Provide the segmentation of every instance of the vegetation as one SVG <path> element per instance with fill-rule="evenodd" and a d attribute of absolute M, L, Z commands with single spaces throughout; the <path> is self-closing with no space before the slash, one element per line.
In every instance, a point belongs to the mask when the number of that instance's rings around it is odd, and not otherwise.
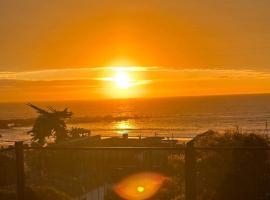
<path fill-rule="evenodd" d="M 16 167 L 15 159 L 11 158 L 12 157 L 5 155 L 3 152 L 2 154 L 0 149 L 0 187 L 7 185 L 15 184 L 16 180 L 16 174 L 14 173 L 16 170 L 15 165 Z M 11 151 L 13 150 L 9 150 L 7 151 Z"/>
<path fill-rule="evenodd" d="M 270 195 L 269 191 L 270 185 L 270 173 L 269 152 L 265 150 L 247 149 L 238 149 L 245 147 L 265 147 L 269 146 L 269 140 L 266 136 L 254 134 L 248 134 L 236 132 L 228 132 L 224 134 L 220 134 L 213 131 L 209 131 L 194 138 L 195 147 L 229 147 L 233 149 L 203 151 L 197 151 L 197 167 L 198 199 L 237 200 L 241 199 L 250 200 L 254 200 L 259 199 L 263 200 L 270 199 Z M 235 148 L 234 150 L 233 147 L 239 147 Z"/>
<path fill-rule="evenodd" d="M 69 133 L 69 137 L 74 138 L 86 137 L 91 135 L 91 131 L 87 129 L 81 128 L 73 127 L 67 132 Z"/>
<path fill-rule="evenodd" d="M 36 110 L 39 114 L 39 115 L 36 120 L 31 131 L 29 131 L 32 137 L 32 142 L 37 145 L 42 146 L 47 143 L 47 139 L 53 138 L 55 143 L 66 141 L 68 139 L 72 139 L 89 136 L 91 133 L 91 131 L 87 129 L 82 128 L 72 127 L 69 131 L 67 128 L 66 124 L 66 120 L 71 118 L 72 116 L 72 112 L 69 112 L 67 108 L 62 111 L 58 111 L 54 109 L 51 107 L 49 107 L 49 110 L 45 110 L 38 107 L 32 104 L 29 104 L 30 107 Z"/>
<path fill-rule="evenodd" d="M 36 110 L 39 114 L 39 115 L 35 122 L 31 131 L 29 131 L 32 137 L 32 141 L 37 144 L 42 146 L 46 143 L 46 139 L 47 139 L 53 136 L 55 138 L 55 142 L 61 141 L 65 140 L 68 136 L 68 133 L 66 125 L 65 120 L 71 118 L 73 112 L 69 112 L 67 108 L 62 111 L 58 111 L 50 107 L 49 106 L 49 110 L 45 110 L 38 107 L 32 104 L 29 104 L 29 106 Z"/>
<path fill-rule="evenodd" d="M 25 193 L 25 199 L 30 200 L 47 200 L 51 199 L 56 200 L 71 200 L 71 198 L 66 194 L 53 188 L 44 186 L 33 186 L 31 187 L 27 187 Z M 0 189 L 0 199 L 3 200 L 16 200 L 16 195 L 15 188 L 11 187 L 6 187 L 8 188 L 4 188 Z"/>

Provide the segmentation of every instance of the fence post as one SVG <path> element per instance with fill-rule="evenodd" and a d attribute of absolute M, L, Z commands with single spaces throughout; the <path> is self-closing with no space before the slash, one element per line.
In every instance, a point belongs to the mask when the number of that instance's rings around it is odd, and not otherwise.
<path fill-rule="evenodd" d="M 193 141 L 191 141 L 187 143 L 185 153 L 185 192 L 186 200 L 196 200 L 197 196 L 196 177 L 196 154 L 194 146 Z"/>
<path fill-rule="evenodd" d="M 16 188 L 17 200 L 24 200 L 25 183 L 24 176 L 24 155 L 23 146 L 23 142 L 19 141 L 20 142 L 15 142 L 15 146 L 16 162 L 16 175 L 17 183 Z"/>

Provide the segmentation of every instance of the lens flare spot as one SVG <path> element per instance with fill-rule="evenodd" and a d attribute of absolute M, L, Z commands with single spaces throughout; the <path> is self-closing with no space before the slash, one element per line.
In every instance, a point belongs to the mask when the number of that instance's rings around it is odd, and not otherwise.
<path fill-rule="evenodd" d="M 142 186 L 138 186 L 137 189 L 137 191 L 141 193 L 144 192 L 144 187 Z"/>
<path fill-rule="evenodd" d="M 140 173 L 132 175 L 124 179 L 114 186 L 114 190 L 117 195 L 122 198 L 128 200 L 143 200 L 148 199 L 156 194 L 162 186 L 164 182 L 168 178 L 158 173 L 148 172 L 143 172 L 145 173 Z"/>

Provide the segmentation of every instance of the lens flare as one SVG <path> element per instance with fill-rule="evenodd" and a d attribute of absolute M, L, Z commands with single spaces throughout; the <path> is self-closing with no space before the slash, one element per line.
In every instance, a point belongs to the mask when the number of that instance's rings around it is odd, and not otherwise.
<path fill-rule="evenodd" d="M 141 193 L 142 192 L 144 192 L 144 187 L 142 186 L 138 186 L 137 189 L 137 191 Z"/>
<path fill-rule="evenodd" d="M 157 193 L 163 184 L 167 177 L 164 176 L 160 174 L 151 172 L 145 172 L 143 173 L 135 174 L 128 177 L 124 179 L 120 182 L 114 186 L 114 190 L 117 195 L 122 198 L 126 200 L 143 200 L 148 199 Z"/>

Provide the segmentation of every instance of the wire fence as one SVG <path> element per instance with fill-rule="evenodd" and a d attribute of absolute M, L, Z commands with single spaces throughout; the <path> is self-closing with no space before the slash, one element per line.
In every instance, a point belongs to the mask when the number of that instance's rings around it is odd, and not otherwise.
<path fill-rule="evenodd" d="M 175 198 L 184 192 L 184 177 L 180 177 L 180 171 L 173 161 L 184 162 L 184 148 L 164 147 L 92 147 L 64 148 L 37 148 L 33 147 L 25 149 L 25 159 L 28 166 L 32 166 L 26 174 L 26 185 L 35 185 L 39 184 L 48 185 L 59 188 L 67 193 L 75 199 L 83 199 L 92 200 L 107 199 L 112 198 L 113 192 L 113 186 L 118 184 L 122 180 L 131 175 L 143 173 L 149 174 L 154 173 L 158 174 L 162 177 L 168 177 L 172 181 L 176 182 L 177 184 L 167 186 L 169 190 L 170 195 Z M 149 178 L 148 183 L 155 182 Z"/>
<path fill-rule="evenodd" d="M 270 194 L 269 190 L 270 186 L 270 147 L 258 147 L 254 146 L 238 147 L 194 147 L 194 143 L 190 142 L 184 147 L 48 147 L 44 148 L 23 146 L 23 143 L 17 143 L 15 148 L 0 151 L 0 158 L 5 159 L 4 162 L 0 162 L 1 176 L 1 186 L 12 186 L 17 185 L 17 200 L 29 199 L 29 189 L 39 188 L 38 192 L 43 195 L 43 199 L 46 199 L 45 190 L 47 195 L 53 191 L 60 191 L 73 199 L 82 200 L 111 200 L 126 199 L 121 196 L 121 191 L 115 191 L 116 186 L 123 183 L 127 183 L 127 191 L 136 184 L 139 193 L 151 185 L 151 180 L 154 176 L 153 186 L 158 174 L 159 179 L 164 181 L 152 197 L 147 199 L 190 200 L 201 200 L 212 199 L 216 200 L 231 199 L 270 199 Z M 144 175 L 144 182 L 147 178 L 147 187 L 140 182 L 140 174 Z M 129 180 L 133 178 L 130 182 L 124 180 Z M 52 199 L 49 195 L 47 199 Z"/>

